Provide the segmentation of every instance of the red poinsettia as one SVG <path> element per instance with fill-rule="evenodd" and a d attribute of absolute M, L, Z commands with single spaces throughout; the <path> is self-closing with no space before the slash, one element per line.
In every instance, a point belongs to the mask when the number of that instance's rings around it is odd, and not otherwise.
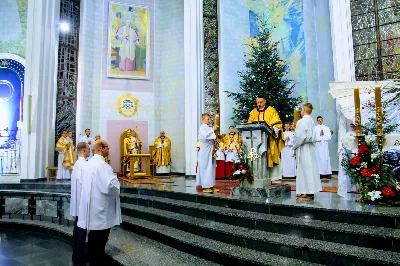
<path fill-rule="evenodd" d="M 385 196 L 395 196 L 395 195 L 394 191 L 390 188 L 386 187 L 384 187 L 382 191 L 382 194 Z"/>
<path fill-rule="evenodd" d="M 376 174 L 381 175 L 380 166 L 381 165 L 377 165 L 373 166 L 371 170 L 373 174 Z"/>
<path fill-rule="evenodd" d="M 353 157 L 350 162 L 350 164 L 354 166 L 360 163 L 361 161 L 361 157 L 357 155 L 358 156 Z"/>
<path fill-rule="evenodd" d="M 358 150 L 358 153 L 362 153 L 361 154 L 369 150 L 368 146 L 364 144 L 360 146 Z"/>
<path fill-rule="evenodd" d="M 361 169 L 360 174 L 364 177 L 371 177 L 373 173 L 369 168 L 366 168 L 362 170 Z"/>

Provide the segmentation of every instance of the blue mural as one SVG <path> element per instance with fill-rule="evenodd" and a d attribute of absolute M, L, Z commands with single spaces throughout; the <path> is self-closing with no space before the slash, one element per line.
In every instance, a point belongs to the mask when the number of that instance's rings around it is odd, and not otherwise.
<path fill-rule="evenodd" d="M 17 124 L 18 121 L 22 121 L 22 101 L 23 97 L 24 75 L 25 68 L 21 63 L 12 59 L 0 59 L 0 113 L 1 117 L 0 122 L 0 148 L 6 148 L 7 144 L 9 140 L 15 140 L 18 131 Z"/>
<path fill-rule="evenodd" d="M 289 74 L 289 78 L 297 82 L 295 94 L 306 99 L 306 89 L 307 85 L 306 72 L 305 43 L 304 33 L 303 6 L 303 0 L 247 0 L 249 11 L 250 39 L 259 31 L 256 22 L 256 17 L 265 18 L 270 23 L 272 31 L 271 37 L 273 41 L 280 42 L 278 49 L 283 60 L 287 61 L 290 69 Z"/>

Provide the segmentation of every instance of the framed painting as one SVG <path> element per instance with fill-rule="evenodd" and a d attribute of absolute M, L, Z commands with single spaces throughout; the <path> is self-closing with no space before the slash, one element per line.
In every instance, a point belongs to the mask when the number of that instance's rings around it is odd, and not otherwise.
<path fill-rule="evenodd" d="M 113 2 L 109 1 L 109 8 L 108 43 L 107 67 L 108 77 L 115 78 L 140 79 L 150 79 L 149 72 L 150 59 L 149 8 L 147 7 L 124 3 Z"/>

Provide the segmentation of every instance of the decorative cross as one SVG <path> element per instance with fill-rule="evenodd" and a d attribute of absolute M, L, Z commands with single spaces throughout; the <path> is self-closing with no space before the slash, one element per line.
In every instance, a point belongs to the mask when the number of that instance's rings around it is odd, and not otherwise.
<path fill-rule="evenodd" d="M 251 148 L 249 152 L 248 150 L 248 153 L 247 158 L 251 160 L 249 161 L 253 161 L 258 159 L 259 157 L 259 155 L 257 153 L 255 148 Z"/>

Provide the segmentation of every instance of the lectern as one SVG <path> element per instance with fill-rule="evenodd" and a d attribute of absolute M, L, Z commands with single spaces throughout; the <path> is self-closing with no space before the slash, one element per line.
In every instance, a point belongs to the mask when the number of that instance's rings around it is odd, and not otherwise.
<path fill-rule="evenodd" d="M 268 140 L 268 136 L 273 134 L 273 132 L 269 126 L 265 123 L 252 123 L 250 124 L 245 124 L 236 126 L 236 128 L 242 135 L 242 150 L 248 154 L 252 150 L 258 154 L 258 158 L 252 161 L 249 161 L 253 172 L 254 182 L 251 184 L 247 182 L 243 182 L 242 186 L 246 187 L 255 188 L 264 188 L 270 186 L 271 182 L 268 175 L 267 158 Z"/>

